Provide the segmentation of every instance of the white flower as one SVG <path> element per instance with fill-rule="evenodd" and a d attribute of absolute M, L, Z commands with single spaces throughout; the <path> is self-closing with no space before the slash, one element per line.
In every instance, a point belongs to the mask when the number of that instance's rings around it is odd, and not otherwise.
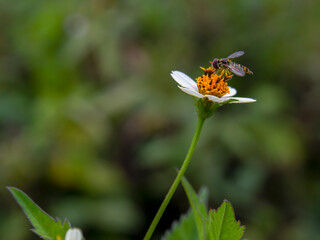
<path fill-rule="evenodd" d="M 196 82 L 190 78 L 190 77 L 183 73 L 179 71 L 172 71 L 171 75 L 173 78 L 179 85 L 178 87 L 183 91 L 188 94 L 198 98 L 207 98 L 211 101 L 214 102 L 223 103 L 229 100 L 235 100 L 237 101 L 232 101 L 229 103 L 249 103 L 254 102 L 257 100 L 251 98 L 235 97 L 233 97 L 237 92 L 235 88 L 229 87 L 230 94 L 229 92 L 221 97 L 219 97 L 212 95 L 205 95 L 200 93 Z"/>
<path fill-rule="evenodd" d="M 82 240 L 83 238 L 81 230 L 77 228 L 72 228 L 68 230 L 65 236 L 65 240 Z"/>

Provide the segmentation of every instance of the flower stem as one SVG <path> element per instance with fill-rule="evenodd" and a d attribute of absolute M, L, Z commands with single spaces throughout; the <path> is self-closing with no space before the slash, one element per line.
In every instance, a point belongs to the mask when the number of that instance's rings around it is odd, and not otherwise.
<path fill-rule="evenodd" d="M 179 184 L 189 164 L 193 154 L 199 138 L 205 119 L 199 116 L 196 130 L 191 144 L 188 152 L 179 172 L 170 188 L 153 220 L 144 238 L 144 240 L 149 240 L 151 237 L 156 227 L 166 208 L 171 199 Z"/>

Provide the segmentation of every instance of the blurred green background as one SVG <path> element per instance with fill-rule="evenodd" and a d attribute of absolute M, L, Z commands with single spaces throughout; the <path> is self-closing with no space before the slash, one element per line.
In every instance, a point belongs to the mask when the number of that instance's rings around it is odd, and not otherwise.
<path fill-rule="evenodd" d="M 229 105 L 219 109 L 212 119 L 207 120 L 193 159 L 186 175 L 196 190 L 205 184 L 210 190 L 210 207 L 216 208 L 224 198 L 232 202 L 238 219 L 248 227 L 244 237 L 250 240 L 302 240 L 319 238 L 320 212 L 320 126 L 320 82 L 320 1 L 267 0 L 255 1 L 188 0 L 104 1 L 100 0 L 74 1 L 8 1 L 0 0 L 0 207 L 0 227 L 1 239 L 28 240 L 39 238 L 29 231 L 30 225 L 19 207 L 4 186 L 15 186 L 23 190 L 51 215 L 69 219 L 73 225 L 82 228 L 87 239 L 110 240 L 142 239 L 153 217 L 175 176 L 188 149 L 196 124 L 196 116 L 192 98 L 180 91 L 170 76 L 171 70 L 180 70 L 195 78 L 202 73 L 199 66 L 208 66 L 208 61 L 216 57 L 221 58 L 241 49 L 247 53 L 236 61 L 247 66 L 254 72 L 253 76 L 234 78 L 229 84 L 238 89 L 238 96 L 256 98 L 255 104 Z M 153 237 L 157 240 L 178 216 L 188 210 L 188 203 L 184 193 L 179 187 Z"/>

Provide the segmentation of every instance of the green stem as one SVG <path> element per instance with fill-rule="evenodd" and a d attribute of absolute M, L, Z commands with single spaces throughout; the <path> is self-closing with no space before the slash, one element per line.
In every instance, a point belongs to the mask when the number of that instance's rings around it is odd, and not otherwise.
<path fill-rule="evenodd" d="M 177 176 L 176 177 L 167 194 L 161 205 L 152 222 L 144 238 L 144 240 L 149 240 L 151 237 L 156 227 L 166 208 L 171 199 L 179 184 L 189 164 L 193 154 L 199 138 L 205 119 L 205 118 L 198 117 L 198 121 L 196 130 L 193 139 L 186 157 Z"/>

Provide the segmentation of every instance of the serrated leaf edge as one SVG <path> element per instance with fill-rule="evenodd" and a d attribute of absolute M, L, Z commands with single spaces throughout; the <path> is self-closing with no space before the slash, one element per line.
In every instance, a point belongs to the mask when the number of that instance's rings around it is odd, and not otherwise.
<path fill-rule="evenodd" d="M 66 218 L 64 218 L 63 223 L 57 216 L 56 218 L 52 217 L 46 212 L 37 204 L 23 191 L 15 187 L 9 186 L 5 187 L 8 189 L 11 194 L 22 210 L 24 214 L 27 218 L 30 223 L 34 228 L 29 230 L 31 231 L 43 239 L 47 239 L 50 240 L 49 238 L 41 236 L 36 230 L 35 227 L 27 214 L 25 210 L 17 199 L 12 191 L 12 189 L 18 191 L 23 194 L 38 208 L 46 215 L 50 218 L 56 223 L 60 222 L 62 228 L 67 221 L 67 223 L 70 229 L 71 227 L 71 225 L 68 219 Z M 63 237 L 62 235 L 61 237 Z"/>
<path fill-rule="evenodd" d="M 211 211 L 215 214 L 217 213 L 219 209 L 223 206 L 224 203 L 229 204 L 232 209 L 232 212 L 233 218 L 235 221 L 238 228 L 237 229 L 237 230 L 241 230 L 243 233 L 244 234 L 246 229 L 245 225 L 241 225 L 241 224 L 240 220 L 236 220 L 235 212 L 233 207 L 230 201 L 229 201 L 225 199 L 224 199 L 222 204 L 216 209 L 210 209 L 209 212 L 209 218 L 210 216 L 210 211 Z M 226 211 L 224 211 L 223 216 L 223 222 L 225 221 L 225 217 L 224 216 Z M 221 230 L 219 234 L 219 240 L 220 238 Z M 227 206 L 228 205 L 225 205 L 225 210 Z"/>
<path fill-rule="evenodd" d="M 180 215 L 179 219 L 174 220 L 171 225 L 170 229 L 166 230 L 162 237 L 161 236 L 161 240 L 165 239 L 167 236 L 168 235 L 172 233 L 179 224 L 180 223 L 185 219 L 187 218 L 189 214 L 192 214 L 192 209 L 190 209 L 185 213 Z"/>

